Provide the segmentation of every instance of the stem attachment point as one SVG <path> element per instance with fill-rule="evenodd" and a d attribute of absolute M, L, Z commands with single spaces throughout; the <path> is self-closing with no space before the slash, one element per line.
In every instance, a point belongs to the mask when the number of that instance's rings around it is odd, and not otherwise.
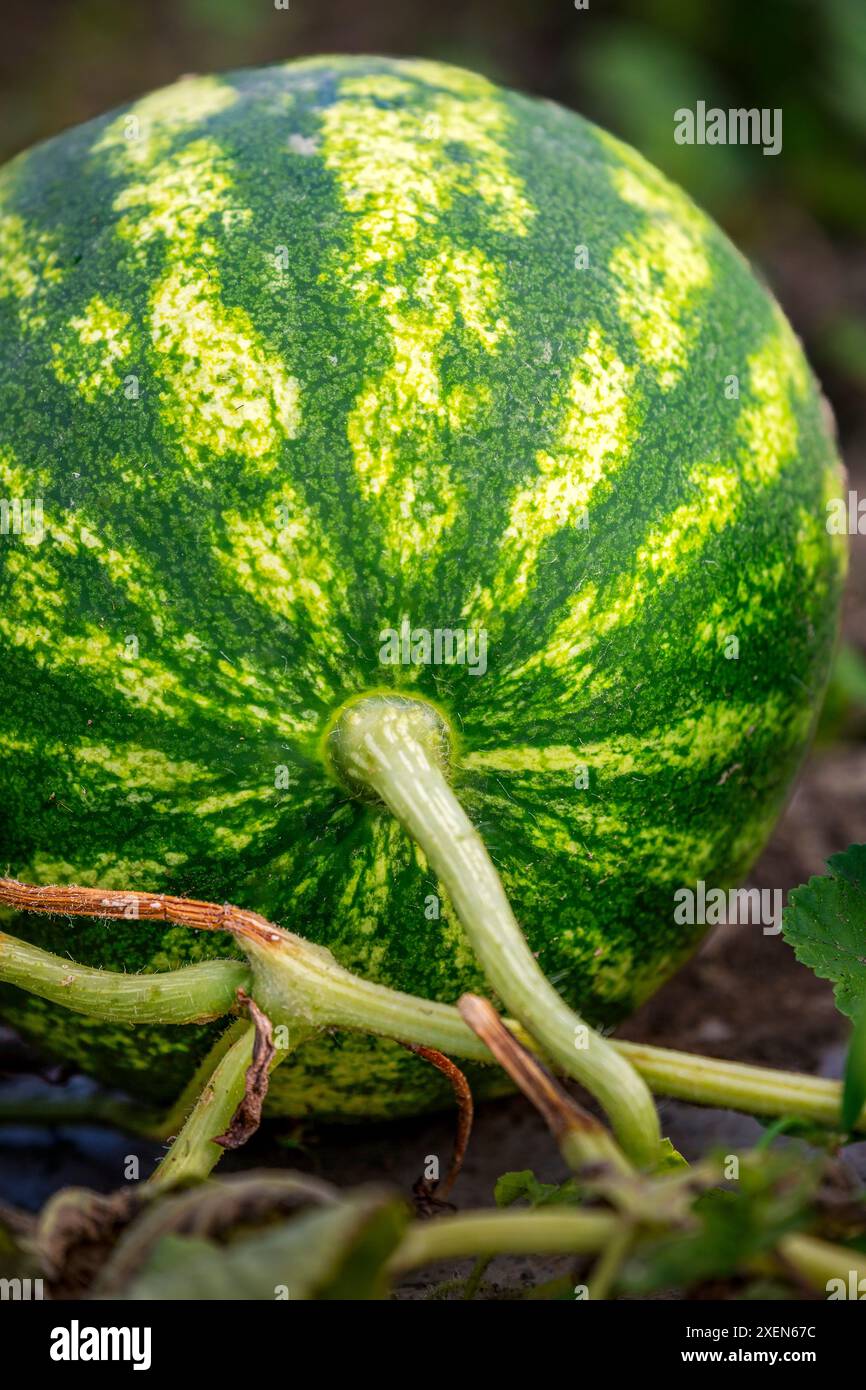
<path fill-rule="evenodd" d="M 423 700 L 394 694 L 371 694 L 357 697 L 345 704 L 333 723 L 326 743 L 327 757 L 338 780 L 356 797 L 382 804 L 384 799 L 371 780 L 376 768 L 375 744 L 385 731 L 391 742 L 410 742 L 421 747 L 434 765 L 447 777 L 450 769 L 451 736 L 444 718 L 434 706 Z"/>

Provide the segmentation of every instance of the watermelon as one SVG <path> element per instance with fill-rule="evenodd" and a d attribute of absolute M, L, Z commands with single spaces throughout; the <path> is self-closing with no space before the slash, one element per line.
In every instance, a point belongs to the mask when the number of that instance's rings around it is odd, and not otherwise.
<path fill-rule="evenodd" d="M 823 520 L 841 475 L 820 393 L 782 311 L 717 227 L 636 152 L 574 114 L 439 62 L 327 57 L 214 77 L 192 77 L 31 149 L 0 171 L 0 535 L 3 789 L 0 863 L 22 881 L 140 889 L 242 904 L 327 947 L 354 973 L 447 1002 L 485 983 L 449 900 L 420 850 L 384 805 L 345 786 L 328 755 L 328 733 L 351 701 L 383 690 L 425 702 L 442 720 L 453 789 L 484 838 L 531 948 L 550 981 L 594 1025 L 612 1027 L 673 973 L 705 929 L 674 920 L 676 889 L 740 881 L 768 836 L 808 741 L 832 656 L 845 555 Z M 318 1037 L 273 1075 L 270 1104 L 279 1113 L 378 1117 L 421 1110 L 443 1099 L 440 1075 L 392 1041 L 345 1033 Z M 173 1098 L 220 1027 L 129 1028 L 83 1018 L 8 987 L 0 992 L 2 1015 L 54 1054 L 154 1102 Z M 235 951 L 229 938 L 144 922 L 89 922 L 5 914 L 6 929 L 81 962 L 123 971 L 160 970 Z"/>

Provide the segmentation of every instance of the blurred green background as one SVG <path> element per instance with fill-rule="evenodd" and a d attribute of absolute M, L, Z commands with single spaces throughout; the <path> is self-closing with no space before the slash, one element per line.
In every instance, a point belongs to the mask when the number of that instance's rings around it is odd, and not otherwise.
<path fill-rule="evenodd" d="M 316 53 L 346 51 L 430 56 L 464 64 L 502 82 L 571 105 L 633 143 L 712 212 L 769 278 L 794 321 L 831 396 L 855 469 L 866 452 L 866 101 L 866 0 L 593 0 L 578 10 L 574 0 L 363 0 L 287 0 L 288 9 L 277 9 L 273 0 L 152 0 L 146 5 L 96 0 L 6 0 L 0 76 L 0 161 L 32 143 L 190 72 L 208 72 Z M 673 139 L 673 111 L 702 99 L 709 105 L 783 108 L 783 151 L 773 158 L 752 146 L 677 146 Z"/>

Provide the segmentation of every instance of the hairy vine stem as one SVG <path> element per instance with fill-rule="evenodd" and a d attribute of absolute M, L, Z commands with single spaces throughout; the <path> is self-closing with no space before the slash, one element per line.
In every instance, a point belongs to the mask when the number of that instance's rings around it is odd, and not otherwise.
<path fill-rule="evenodd" d="M 228 1130 L 245 1097 L 256 1038 L 256 1025 L 238 1018 L 223 1041 L 222 1054 L 199 1092 L 178 1136 L 149 1180 L 152 1186 L 164 1187 L 190 1184 L 207 1178 L 225 1151 L 225 1146 L 218 1137 Z M 289 1056 L 307 1035 L 303 1030 L 296 1030 L 288 1046 L 275 1051 L 267 1070 L 272 1070 Z"/>
<path fill-rule="evenodd" d="M 203 1180 L 208 1176 L 225 1152 L 214 1140 L 230 1123 L 243 1097 L 247 1072 L 251 1063 L 255 1033 L 254 1024 L 238 1019 L 232 1030 L 232 1041 L 198 1096 L 179 1134 L 149 1180 L 151 1186 L 166 1187 Z"/>
<path fill-rule="evenodd" d="M 59 957 L 5 933 L 0 933 L 0 979 L 71 1009 L 102 1020 L 136 1024 L 146 1023 L 165 1024 L 209 1022 L 233 1010 L 237 991 L 250 981 L 249 967 L 242 961 L 212 960 L 156 974 L 130 974 L 93 969 Z M 85 908 L 44 906 L 43 891 L 53 903 L 66 892 L 75 895 L 94 890 L 67 889 L 33 889 L 16 883 L 8 893 L 3 889 L 2 900 L 29 899 L 14 905 L 41 912 L 58 911 L 86 912 Z M 96 916 L 113 916 L 101 902 L 89 910 Z M 107 978 L 111 983 L 111 990 L 106 989 Z"/>
<path fill-rule="evenodd" d="M 168 896 L 62 886 L 33 886 L 0 878 L 0 903 L 28 911 L 128 919 L 131 902 L 142 902 L 150 919 L 231 932 L 251 963 L 222 959 L 159 974 L 135 975 L 84 967 L 0 932 L 0 979 L 92 1017 L 129 1023 L 195 1023 L 234 1011 L 238 987 L 250 992 L 275 1022 L 286 1022 L 295 1031 L 302 1020 L 313 1028 L 337 1027 L 377 1034 L 479 1062 L 491 1062 L 490 1050 L 463 1021 L 456 1007 L 399 992 L 363 979 L 342 968 L 330 952 L 241 909 Z M 840 1129 L 842 1086 L 836 1081 L 613 1039 L 607 1045 L 629 1061 L 657 1093 L 700 1104 L 720 1106 L 764 1116 L 793 1116 Z M 223 1034 L 172 1110 L 166 1129 L 170 1133 L 192 1104 L 228 1044 Z M 506 1018 L 505 1024 L 526 1047 L 544 1052 L 520 1024 Z M 123 1121 L 123 1109 L 111 1107 L 104 1119 Z M 866 1134 L 866 1106 L 853 1128 Z M 58 1114 L 73 1116 L 68 1102 L 61 1102 Z M 147 1116 L 147 1132 L 155 1132 L 156 1120 Z M 18 1117 L 18 1102 L 7 1117 Z M 8 1107 L 0 1107 L 1 1121 Z"/>

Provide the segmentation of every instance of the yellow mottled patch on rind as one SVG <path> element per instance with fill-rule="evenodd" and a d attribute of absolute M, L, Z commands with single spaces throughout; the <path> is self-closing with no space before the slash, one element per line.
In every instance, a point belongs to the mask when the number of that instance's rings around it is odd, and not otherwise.
<path fill-rule="evenodd" d="M 219 684 L 224 694 L 220 697 L 222 714 L 226 720 L 249 724 L 255 730 L 260 726 L 288 738 L 306 739 L 319 733 L 321 720 L 317 712 L 297 707 L 297 700 L 276 685 L 270 673 L 263 675 L 258 663 L 236 657 L 232 663 L 221 659 L 214 665 Z M 207 667 L 209 677 L 213 678 L 214 666 Z"/>
<path fill-rule="evenodd" d="M 779 309 L 775 314 L 777 326 L 757 351 L 748 358 L 748 398 L 738 420 L 738 431 L 744 442 L 741 463 L 744 476 L 749 482 L 765 486 L 775 480 L 782 468 L 797 452 L 798 426 L 792 395 L 802 396 L 808 386 L 808 370 L 798 340 Z"/>
<path fill-rule="evenodd" d="M 566 526 L 580 524 L 591 503 L 610 493 L 612 475 L 628 461 L 634 430 L 633 369 L 628 369 L 605 341 L 600 327 L 592 326 L 586 344 L 573 365 L 564 400 L 556 402 L 560 417 L 551 453 L 543 450 L 535 454 L 539 477 L 517 492 L 511 502 L 509 522 L 501 538 L 498 570 L 490 586 L 468 600 L 465 611 L 476 621 L 490 621 L 490 614 L 518 607 L 525 597 L 544 542 Z"/>
<path fill-rule="evenodd" d="M 95 295 L 80 315 L 71 317 L 63 342 L 52 344 L 52 364 L 59 381 L 74 387 L 87 402 L 94 402 L 102 392 L 116 388 L 119 382 L 116 367 L 131 353 L 130 316 L 121 309 L 110 304 L 99 295 Z"/>
<path fill-rule="evenodd" d="M 786 556 L 773 564 L 766 563 L 739 576 L 733 597 L 715 599 L 697 625 L 696 639 L 699 644 L 721 648 L 729 636 L 768 623 L 779 602 L 779 594 L 792 578 L 799 580 L 805 595 L 804 618 L 813 602 L 822 605 L 831 583 L 839 577 L 837 567 L 829 561 L 834 553 L 822 518 L 800 505 L 796 510 L 797 530 Z"/>
<path fill-rule="evenodd" d="M 31 536 L 22 536 L 20 540 L 29 543 L 29 550 L 11 549 L 5 559 L 6 603 L 0 615 L 0 630 L 11 643 L 37 653 L 40 664 L 50 665 L 53 649 L 60 655 L 66 642 L 78 642 L 72 631 L 77 619 L 77 600 L 62 580 L 63 556 L 87 553 L 129 600 L 147 612 L 142 629 L 159 632 L 162 626 L 160 610 L 167 600 L 159 577 L 138 551 L 123 552 L 102 541 L 81 513 L 61 511 L 59 523 L 49 508 L 44 508 L 41 530 Z M 78 659 L 83 665 L 103 662 L 103 646 L 109 640 L 102 629 L 93 629 L 99 640 L 91 653 L 84 638 Z M 39 472 L 16 469 L 18 485 L 38 482 Z M 122 661 L 122 644 L 116 640 L 111 650 L 114 663 Z M 13 481 L 13 473 L 6 473 L 6 482 Z"/>
<path fill-rule="evenodd" d="M 595 678 L 587 654 L 614 629 L 634 621 L 661 585 L 672 581 L 687 561 L 697 558 L 711 535 L 727 528 L 742 517 L 752 490 L 774 487 L 787 463 L 797 454 L 799 431 L 795 400 L 808 390 L 808 370 L 797 339 L 779 310 L 774 308 L 775 326 L 757 351 L 748 358 L 748 390 L 736 425 L 741 441 L 734 464 L 704 463 L 693 468 L 687 478 L 696 500 L 683 502 L 652 526 L 632 557 L 628 571 L 618 576 L 603 592 L 591 584 L 569 600 L 567 611 L 542 649 L 508 675 L 514 681 L 541 669 L 560 671 L 572 696 L 585 688 L 591 694 L 601 694 L 609 678 L 601 672 Z M 785 578 L 781 565 L 763 565 L 757 574 L 742 575 L 736 615 L 737 629 L 762 619 L 761 594 L 770 594 Z M 792 560 L 816 581 L 830 553 L 827 538 L 801 509 L 796 537 L 792 537 Z M 703 617 L 695 635 L 700 643 L 717 642 L 732 629 L 727 605 L 719 599 Z"/>
<path fill-rule="evenodd" d="M 300 424 L 300 387 L 279 359 L 268 353 L 245 309 L 222 303 L 216 245 L 201 233 L 218 216 L 224 229 L 250 218 L 250 211 L 231 206 L 232 173 L 222 151 L 212 139 L 197 139 L 147 170 L 147 177 L 120 190 L 114 207 L 123 213 L 117 233 L 141 250 L 157 237 L 164 245 L 167 272 L 156 282 L 151 299 L 151 337 L 167 389 L 160 394 L 163 417 L 173 428 L 185 457 L 198 471 L 204 469 L 209 458 L 233 455 L 255 465 L 256 472 L 270 472 L 277 466 L 283 441 L 296 437 Z"/>
<path fill-rule="evenodd" d="M 711 282 L 712 274 L 706 244 L 710 223 L 688 198 L 632 150 L 607 134 L 598 132 L 602 142 L 618 160 L 608 171 L 619 197 L 647 216 L 647 224 L 641 231 L 629 233 L 611 255 L 607 266 L 615 282 L 618 310 L 630 328 L 642 360 L 653 369 L 663 390 L 673 386 L 688 363 L 688 352 L 695 325 L 692 308 L 697 293 Z"/>
<path fill-rule="evenodd" d="M 766 606 L 768 602 L 772 605 L 778 601 L 777 594 L 786 577 L 786 565 L 780 561 L 773 565 L 765 565 L 740 577 L 733 597 L 721 597 L 714 599 L 704 611 L 696 626 L 695 641 L 698 646 L 722 649 L 732 634 L 738 634 L 767 621 L 772 609 Z"/>
<path fill-rule="evenodd" d="M 163 237 L 177 259 L 182 254 L 216 255 L 215 242 L 200 239 L 200 230 L 212 219 L 219 218 L 221 233 L 251 220 L 250 209 L 232 207 L 227 196 L 232 186 L 229 165 L 219 145 L 202 137 L 148 169 L 146 178 L 126 185 L 116 197 L 114 207 L 123 214 L 117 226 L 118 234 L 128 239 L 140 250 L 156 237 Z"/>
<path fill-rule="evenodd" d="M 827 530 L 826 520 L 829 515 L 829 508 L 831 501 L 838 504 L 837 499 L 844 496 L 843 507 L 847 508 L 847 498 L 844 493 L 846 485 L 846 474 L 840 460 L 835 456 L 827 461 L 822 471 L 821 514 L 825 519 L 826 538 L 837 573 L 841 577 L 846 573 L 849 557 L 848 552 L 849 544 L 847 535 L 841 530 Z"/>
<path fill-rule="evenodd" d="M 264 681 L 255 671 L 217 661 L 209 655 L 199 676 L 208 693 L 192 684 L 193 673 L 180 664 L 175 669 L 165 663 L 173 658 L 180 662 L 181 643 L 162 643 L 163 661 L 142 654 L 133 661 L 124 661 L 119 655 L 116 641 L 101 629 L 87 623 L 79 633 L 54 634 L 45 651 L 37 643 L 36 661 L 53 669 L 57 667 L 85 668 L 93 685 L 114 691 L 131 704 L 176 722 L 195 720 L 205 716 L 220 722 L 233 722 L 256 730 L 261 724 L 274 732 L 295 736 L 315 730 L 319 722 L 312 714 L 296 713 L 282 708 L 273 684 Z M 0 630 L 5 624 L 0 614 Z"/>
<path fill-rule="evenodd" d="M 459 917 L 444 887 L 440 880 L 435 890 L 439 900 L 439 918 L 430 922 L 431 932 L 435 932 L 435 943 L 432 947 L 438 957 L 451 963 L 455 972 L 464 976 L 469 972 L 478 970 L 477 958 L 465 932 Z M 508 884 L 504 882 L 507 893 Z"/>
<path fill-rule="evenodd" d="M 249 317 L 241 307 L 227 308 L 220 300 L 217 276 L 177 266 L 154 288 L 151 325 L 154 348 L 162 359 L 161 373 L 171 390 L 161 392 L 162 416 L 173 425 L 186 458 L 198 467 L 206 464 L 208 455 L 234 455 L 255 463 L 259 472 L 271 472 L 278 464 L 282 440 L 295 438 L 300 424 L 299 387 L 296 379 L 286 373 L 282 363 L 270 357 L 261 344 Z"/>
<path fill-rule="evenodd" d="M 501 295 L 501 268 L 475 246 L 462 246 L 444 231 L 443 220 L 460 196 L 480 200 L 489 226 L 499 232 L 524 235 L 534 214 L 512 170 L 504 143 L 505 111 L 492 89 L 474 83 L 471 99 L 452 90 L 431 90 L 406 77 L 385 73 L 342 79 L 337 100 L 322 111 L 323 158 L 337 179 L 343 203 L 353 219 L 350 246 L 335 256 L 331 273 L 360 302 L 379 311 L 391 343 L 390 365 L 362 386 L 346 427 L 362 494 L 373 503 L 381 501 L 380 523 L 384 548 L 402 566 L 431 548 L 454 521 L 461 501 L 451 481 L 445 444 L 449 432 L 460 429 L 484 399 L 446 392 L 439 373 L 445 336 L 458 332 L 490 353 L 510 329 L 496 307 Z M 454 158 L 453 146 L 462 146 L 468 158 Z M 425 68 L 424 81 L 432 81 L 436 64 Z"/>
<path fill-rule="evenodd" d="M 273 496 L 272 502 L 250 516 L 236 511 L 222 513 L 226 539 L 214 547 L 214 553 L 229 578 L 266 609 L 290 620 L 296 619 L 302 610 L 316 627 L 328 631 L 332 642 L 342 646 L 334 620 L 337 606 L 346 612 L 349 606 L 344 576 L 332 555 L 328 538 L 292 488 L 287 486 Z"/>
<path fill-rule="evenodd" d="M 632 951 L 622 949 L 621 943 L 608 940 L 601 943 L 590 970 L 594 995 L 601 1000 L 619 1001 L 626 998 L 638 1003 L 658 987 L 659 980 L 667 977 L 675 960 L 671 952 L 660 958 L 654 956 L 651 964 L 638 965 Z"/>
<path fill-rule="evenodd" d="M 396 821 L 387 817 L 379 817 L 369 825 L 370 844 L 359 856 L 347 878 L 339 900 L 337 918 L 346 928 L 347 938 L 356 942 L 359 955 L 364 957 L 364 975 L 374 977 L 386 953 L 387 943 L 379 940 L 382 922 L 388 920 L 395 876 L 405 864 L 409 850 L 404 833 Z"/>
<path fill-rule="evenodd" d="M 681 831 L 672 829 L 666 817 L 657 824 L 632 824 L 626 837 L 610 854 L 599 855 L 597 865 L 604 875 L 620 873 L 622 864 L 627 861 L 632 869 L 639 864 L 641 874 L 648 882 L 665 884 L 691 882 L 718 863 L 721 845 L 728 839 L 729 825 L 721 822 L 714 830 L 704 834 L 694 831 Z"/>
<path fill-rule="evenodd" d="M 51 594 L 50 609 L 58 609 L 67 602 L 67 591 L 60 581 L 54 560 L 66 554 L 76 555 L 86 551 L 130 601 L 148 611 L 148 626 L 159 632 L 162 628 L 161 607 L 167 603 L 167 595 L 159 574 L 135 547 L 123 552 L 102 539 L 85 513 L 63 509 L 57 515 L 46 507 L 43 511 L 42 531 L 38 537 L 39 553 L 27 561 L 27 568 L 19 574 L 18 566 L 14 561 L 9 571 L 16 585 L 20 579 L 20 589 L 15 589 L 15 608 L 21 613 L 46 612 L 44 601 Z M 40 490 L 46 483 L 45 470 L 17 470 L 19 485 L 26 483 L 25 491 Z"/>
<path fill-rule="evenodd" d="M 17 301 L 20 324 L 25 330 L 34 331 L 44 327 L 46 317 L 42 311 L 44 290 L 62 280 L 62 272 L 51 239 L 47 234 L 30 230 L 18 214 L 0 212 L 0 299 L 10 297 Z"/>
<path fill-rule="evenodd" d="M 7 758 L 25 756 L 43 753 L 44 744 L 42 739 L 37 740 L 33 738 L 22 738 L 17 731 L 13 732 L 6 730 L 0 729 L 0 754 Z"/>
<path fill-rule="evenodd" d="M 105 570 L 114 584 L 123 591 L 130 601 L 149 615 L 150 624 L 155 632 L 162 633 L 164 625 L 164 612 L 168 611 L 168 593 L 159 571 L 149 564 L 139 550 L 121 550 L 97 537 L 93 531 L 82 526 L 79 533 L 83 544 L 93 551 L 97 561 Z"/>
<path fill-rule="evenodd" d="M 248 661 L 237 658 L 234 663 L 218 659 L 192 634 L 163 633 L 155 656 L 143 641 L 138 655 L 131 659 L 125 652 L 123 635 L 81 620 L 77 612 L 69 610 L 69 594 L 56 561 L 66 553 L 79 553 L 83 546 L 146 615 L 141 625 L 158 633 L 165 625 L 159 610 L 166 606 L 163 585 L 139 554 L 126 554 L 106 544 L 77 516 L 65 531 L 53 529 L 47 517 L 45 540 L 27 552 L 11 548 L 5 560 L 6 601 L 0 612 L 0 633 L 12 644 L 32 653 L 37 665 L 46 669 L 85 672 L 95 688 L 113 692 L 130 703 L 177 722 L 209 717 L 294 738 L 311 736 L 318 728 L 318 716 L 312 711 L 298 710 Z M 146 630 L 135 635 L 145 638 Z"/>
<path fill-rule="evenodd" d="M 399 63 L 400 71 L 431 86 L 443 89 L 468 100 L 479 98 L 487 98 L 498 93 L 496 87 L 483 75 L 461 68 L 426 59 L 401 59 Z"/>
<path fill-rule="evenodd" d="M 14 645 L 34 650 L 40 647 L 49 648 L 55 624 L 63 610 L 65 603 L 57 568 L 42 552 L 32 548 L 26 555 L 22 550 L 9 548 L 4 560 L 4 575 L 5 581 L 4 603 L 0 610 L 0 632 Z"/>
<path fill-rule="evenodd" d="M 622 839 L 627 829 L 626 823 L 613 813 L 609 805 L 603 814 L 596 805 L 593 816 L 588 815 L 585 805 L 576 804 L 571 815 L 567 817 L 540 812 L 534 809 L 531 817 L 527 817 L 524 832 L 527 840 L 544 854 L 557 854 L 572 857 L 586 858 L 586 845 L 580 837 L 590 831 L 594 841 L 596 837 L 607 843 Z"/>
<path fill-rule="evenodd" d="M 636 581 L 628 586 L 628 592 L 616 606 L 613 621 L 618 622 L 625 616 L 632 617 L 644 600 L 648 590 L 660 579 L 669 579 L 686 556 L 702 549 L 709 535 L 722 529 L 733 519 L 740 496 L 740 482 L 736 470 L 720 464 L 698 464 L 689 474 L 688 485 L 697 495 L 695 501 L 681 504 L 666 516 L 663 523 L 651 529 L 645 541 L 636 552 Z"/>
<path fill-rule="evenodd" d="M 424 91 L 413 82 L 387 74 L 372 74 L 365 77 L 345 77 L 340 84 L 338 101 L 323 113 L 323 129 L 327 137 L 326 162 L 337 172 L 348 208 L 363 215 L 372 234 L 371 252 L 377 249 L 393 257 L 399 253 L 394 241 L 395 220 L 408 237 L 417 236 L 422 226 L 451 209 L 457 196 L 479 197 L 486 205 L 493 229 L 524 235 L 536 216 L 520 179 L 513 173 L 503 138 L 507 128 L 507 113 L 497 90 L 482 79 L 468 91 Z M 447 150 L 450 145 L 462 145 L 470 160 L 457 160 Z M 394 107 L 376 106 L 376 102 L 395 102 Z"/>
<path fill-rule="evenodd" d="M 722 824 L 716 833 L 701 834 L 697 832 L 674 830 L 664 821 L 647 825 L 640 821 L 633 802 L 621 805 L 608 801 L 603 812 L 597 802 L 589 802 L 576 791 L 572 802 L 557 802 L 557 816 L 534 810 L 521 827 L 521 834 L 545 855 L 557 854 L 580 860 L 584 870 L 596 881 L 620 875 L 625 862 L 649 882 L 666 884 L 693 880 L 703 867 L 711 867 L 718 853 L 718 838 L 727 835 L 728 827 Z M 491 808 L 501 803 L 503 799 L 489 796 Z M 588 853 L 584 835 L 592 844 L 592 855 Z"/>
<path fill-rule="evenodd" d="M 54 859 L 49 854 L 37 853 L 28 865 L 19 871 L 22 880 L 39 884 L 74 884 L 86 887 L 97 887 L 109 890 L 148 890 L 149 885 L 164 882 L 167 871 L 186 862 L 186 856 L 180 853 L 165 854 L 163 862 L 149 859 L 118 858 L 116 852 L 110 852 L 76 863 Z"/>
<path fill-rule="evenodd" d="M 137 799 L 138 792 L 177 792 L 179 787 L 213 780 L 214 772 L 203 765 L 169 758 L 162 750 L 129 744 L 111 745 L 89 744 L 83 742 L 67 747 L 75 762 L 88 770 L 95 769 L 124 786 L 131 794 L 130 799 Z"/>
<path fill-rule="evenodd" d="M 150 166 L 186 131 L 196 129 L 202 122 L 232 106 L 238 98 L 238 93 L 217 77 L 188 76 L 169 86 L 147 95 L 127 108 L 110 123 L 93 147 L 93 154 L 107 153 L 115 167 Z"/>
<path fill-rule="evenodd" d="M 48 488 L 51 478 L 50 469 L 35 465 L 28 459 L 26 464 L 22 463 L 10 445 L 4 443 L 0 448 L 0 489 L 5 498 L 37 498 Z"/>

